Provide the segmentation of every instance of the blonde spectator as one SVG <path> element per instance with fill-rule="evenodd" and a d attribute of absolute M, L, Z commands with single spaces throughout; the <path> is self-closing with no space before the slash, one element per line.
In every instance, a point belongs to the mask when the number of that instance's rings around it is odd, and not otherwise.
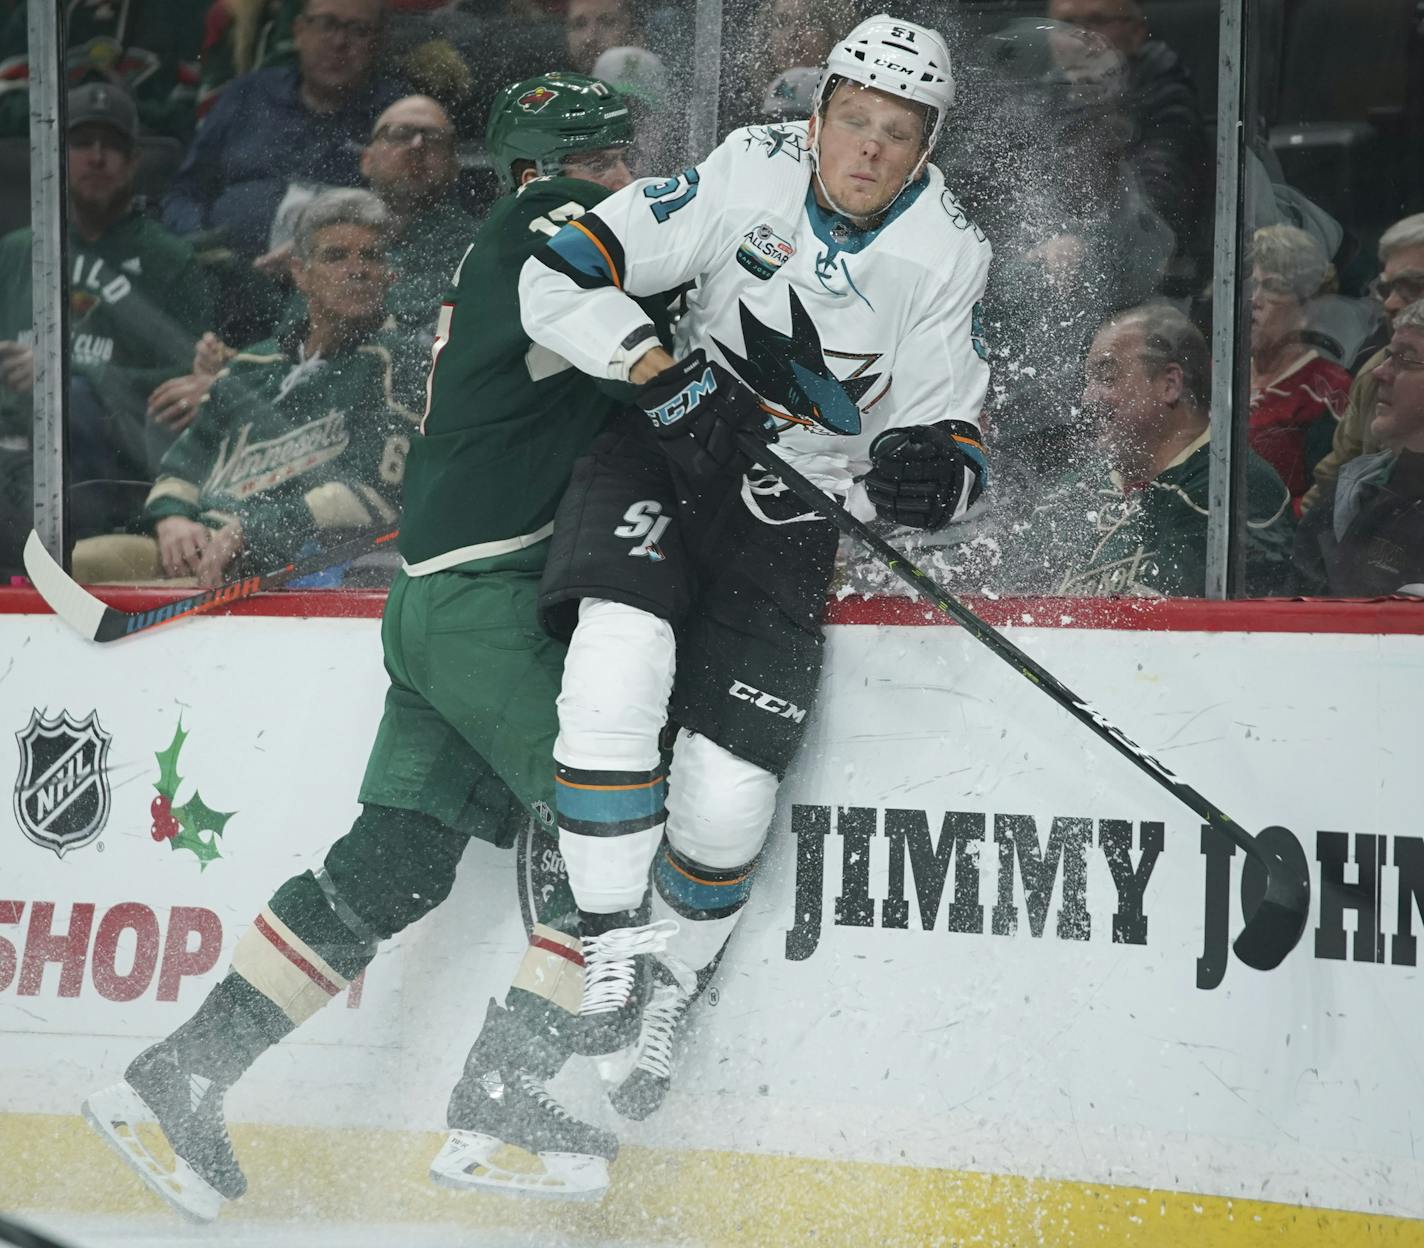
<path fill-rule="evenodd" d="M 1296 515 L 1311 480 L 1311 468 L 1327 452 L 1338 420 L 1344 412 L 1350 386 L 1349 374 L 1301 339 L 1307 323 L 1306 302 L 1324 290 L 1333 272 L 1321 244 L 1310 234 L 1293 226 L 1276 225 L 1257 230 L 1253 238 L 1251 288 L 1251 394 L 1249 436 L 1251 447 L 1276 469 L 1289 489 Z"/>

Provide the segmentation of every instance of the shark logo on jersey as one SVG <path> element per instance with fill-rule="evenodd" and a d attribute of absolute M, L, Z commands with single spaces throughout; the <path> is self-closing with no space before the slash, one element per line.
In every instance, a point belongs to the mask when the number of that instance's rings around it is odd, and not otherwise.
<path fill-rule="evenodd" d="M 769 160 L 778 155 L 785 155 L 799 164 L 807 150 L 800 135 L 794 131 L 778 126 L 753 126 L 748 128 L 744 141 L 748 149 L 754 144 L 759 144 L 766 149 L 766 155 Z"/>
<path fill-rule="evenodd" d="M 789 422 L 829 434 L 853 436 L 861 432 L 860 400 L 880 378 L 880 373 L 866 374 L 863 369 L 843 381 L 830 372 L 817 327 L 794 289 L 788 287 L 792 331 L 787 335 L 762 323 L 739 301 L 745 358 L 714 337 L 714 344 L 745 384 L 768 402 L 777 405 Z"/>

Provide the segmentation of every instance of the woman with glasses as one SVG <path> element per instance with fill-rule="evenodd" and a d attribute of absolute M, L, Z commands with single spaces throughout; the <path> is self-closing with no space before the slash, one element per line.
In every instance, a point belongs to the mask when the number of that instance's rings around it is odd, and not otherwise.
<path fill-rule="evenodd" d="M 1379 448 L 1370 429 L 1379 387 L 1374 373 L 1383 359 L 1383 351 L 1376 351 L 1355 370 L 1347 408 L 1335 431 L 1330 452 L 1314 467 L 1314 484 L 1302 501 L 1303 515 L 1332 491 L 1334 483 L 1343 466 L 1362 454 L 1370 454 Z M 1391 324 L 1406 307 L 1424 297 L 1424 213 L 1410 215 L 1394 223 L 1382 234 L 1376 250 L 1383 271 L 1371 287 L 1370 294 L 1379 301 L 1386 321 Z"/>
<path fill-rule="evenodd" d="M 1298 530 L 1294 555 L 1298 589 L 1307 593 L 1357 597 L 1400 595 L 1424 596 L 1424 302 L 1423 298 L 1394 315 L 1392 337 L 1374 369 L 1378 391 L 1368 429 L 1376 448 L 1343 465 L 1333 486 Z"/>
<path fill-rule="evenodd" d="M 1350 386 L 1349 373 L 1304 341 L 1307 302 L 1324 289 L 1330 266 L 1321 244 L 1305 231 L 1280 224 L 1255 231 L 1251 285 L 1251 393 L 1249 438 L 1251 447 L 1275 468 L 1287 485 L 1297 517 L 1302 497 L 1311 483 L 1311 468 L 1327 453 L 1336 424 L 1345 409 Z"/>

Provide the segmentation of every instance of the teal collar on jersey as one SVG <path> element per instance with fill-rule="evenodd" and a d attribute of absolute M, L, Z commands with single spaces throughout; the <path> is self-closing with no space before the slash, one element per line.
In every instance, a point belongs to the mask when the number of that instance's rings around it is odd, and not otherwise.
<path fill-rule="evenodd" d="M 859 228 L 849 218 L 822 208 L 815 198 L 813 178 L 806 195 L 806 210 L 815 235 L 828 249 L 828 261 L 841 250 L 854 254 L 864 249 L 887 227 L 910 207 L 924 190 L 929 181 L 927 171 L 909 187 L 903 191 L 877 224 L 871 228 Z"/>

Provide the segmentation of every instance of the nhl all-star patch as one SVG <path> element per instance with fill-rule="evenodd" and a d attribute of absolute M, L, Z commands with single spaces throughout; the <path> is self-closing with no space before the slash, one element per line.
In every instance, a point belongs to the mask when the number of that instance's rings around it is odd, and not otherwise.
<path fill-rule="evenodd" d="M 762 224 L 747 232 L 740 243 L 736 257 L 739 264 L 754 276 L 762 280 L 769 280 L 795 253 L 795 246 L 774 232 L 769 225 Z"/>
<path fill-rule="evenodd" d="M 101 728 L 95 710 L 79 721 L 65 711 L 52 719 L 33 709 L 28 726 L 16 734 L 21 759 L 12 802 L 16 820 L 26 837 L 39 846 L 53 850 L 58 857 L 93 842 L 105 827 L 110 811 L 110 790 L 107 772 L 107 758 L 111 737 Z"/>

